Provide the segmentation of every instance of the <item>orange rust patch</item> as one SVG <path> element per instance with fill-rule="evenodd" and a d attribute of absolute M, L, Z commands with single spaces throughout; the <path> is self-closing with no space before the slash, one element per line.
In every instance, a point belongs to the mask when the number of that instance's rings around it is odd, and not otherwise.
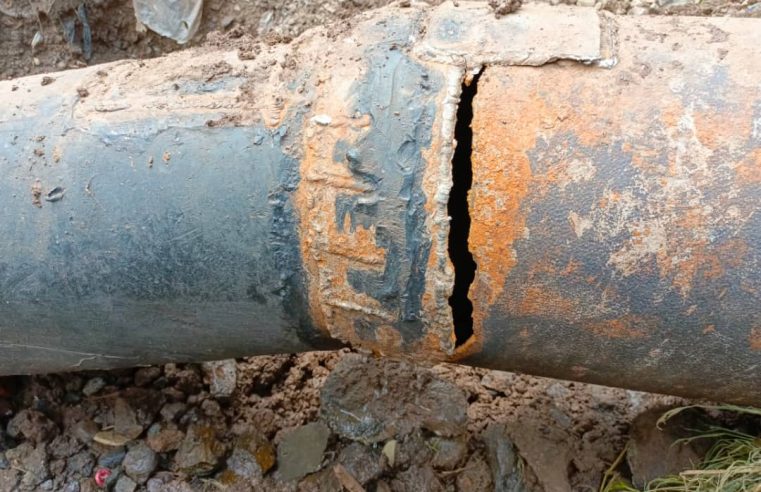
<path fill-rule="evenodd" d="M 748 338 L 748 342 L 751 350 L 756 351 L 761 351 L 761 327 L 753 327 L 750 331 Z"/>
<path fill-rule="evenodd" d="M 752 184 L 757 184 L 761 183 L 761 148 L 759 148 L 750 153 L 735 169 L 736 177 L 741 183 Z"/>
<path fill-rule="evenodd" d="M 591 322 L 583 325 L 585 329 L 599 336 L 611 339 L 640 339 L 648 336 L 652 328 L 647 321 L 640 317 L 633 315 L 629 315 L 614 319 Z"/>
<path fill-rule="evenodd" d="M 577 302 L 549 289 L 543 289 L 539 287 L 532 286 L 523 290 L 521 298 L 511 299 L 508 303 L 510 310 L 518 316 L 539 317 L 571 321 L 576 317 L 580 307 Z"/>

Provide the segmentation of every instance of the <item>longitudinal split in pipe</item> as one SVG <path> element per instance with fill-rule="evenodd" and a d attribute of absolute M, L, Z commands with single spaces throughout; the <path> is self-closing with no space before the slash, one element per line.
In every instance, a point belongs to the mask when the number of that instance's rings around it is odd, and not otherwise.
<path fill-rule="evenodd" d="M 451 219 L 448 246 L 448 252 L 455 271 L 455 282 L 449 301 L 452 311 L 455 336 L 455 346 L 459 346 L 466 342 L 473 334 L 473 305 L 467 294 L 474 279 L 477 266 L 469 249 L 468 242 L 471 222 L 468 205 L 468 193 L 472 185 L 473 172 L 471 159 L 473 139 L 473 132 L 471 126 L 473 115 L 473 101 L 477 91 L 477 83 L 481 73 L 474 75 L 469 82 L 463 81 L 454 134 L 456 145 L 452 161 L 452 173 L 453 185 L 451 189 L 447 209 Z"/>

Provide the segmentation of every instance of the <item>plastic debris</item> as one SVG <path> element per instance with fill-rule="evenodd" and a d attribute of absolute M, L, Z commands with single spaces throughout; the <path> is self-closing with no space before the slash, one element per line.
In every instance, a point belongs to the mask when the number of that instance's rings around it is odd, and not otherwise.
<path fill-rule="evenodd" d="M 200 24 L 203 0 L 133 0 L 133 4 L 138 26 L 142 25 L 159 34 L 177 41 L 180 45 L 190 40 L 196 32 Z"/>

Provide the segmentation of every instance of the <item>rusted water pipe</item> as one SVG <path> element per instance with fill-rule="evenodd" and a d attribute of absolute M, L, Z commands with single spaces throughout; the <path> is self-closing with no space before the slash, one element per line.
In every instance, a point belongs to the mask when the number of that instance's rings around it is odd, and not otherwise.
<path fill-rule="evenodd" d="M 758 20 L 608 16 L 591 9 L 531 5 L 498 20 L 482 3 L 432 8 L 394 6 L 363 15 L 347 26 L 313 30 L 289 45 L 247 47 L 238 54 L 205 47 L 149 61 L 129 61 L 0 83 L 0 201 L 0 374 L 110 367 L 316 349 L 347 343 L 385 354 L 451 361 L 625 387 L 760 404 L 761 319 L 761 121 L 761 24 Z"/>

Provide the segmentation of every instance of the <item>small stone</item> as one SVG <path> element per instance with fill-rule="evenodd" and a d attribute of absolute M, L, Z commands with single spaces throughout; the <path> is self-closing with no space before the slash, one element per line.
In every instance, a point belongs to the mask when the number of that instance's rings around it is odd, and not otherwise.
<path fill-rule="evenodd" d="M 178 390 L 188 395 L 193 395 L 199 393 L 203 387 L 202 379 L 198 372 L 192 368 L 185 368 L 187 369 L 180 370 L 174 373 L 171 379 Z"/>
<path fill-rule="evenodd" d="M 279 445 L 277 451 L 278 471 L 283 480 L 290 481 L 299 479 L 310 473 L 317 471 L 321 466 L 324 452 L 327 446 L 330 435 L 330 431 L 326 425 L 321 422 L 313 422 L 285 432 Z"/>
<path fill-rule="evenodd" d="M 21 474 L 17 469 L 8 468 L 10 469 L 0 470 L 0 490 L 7 491 L 13 491 L 18 490 L 18 484 L 21 478 Z"/>
<path fill-rule="evenodd" d="M 165 404 L 161 409 L 160 414 L 163 419 L 169 422 L 175 421 L 186 411 L 187 407 L 186 403 L 178 402 Z"/>
<path fill-rule="evenodd" d="M 71 427 L 71 432 L 77 440 L 84 444 L 90 444 L 93 440 L 94 436 L 98 433 L 98 425 L 89 418 L 86 418 L 78 421 Z"/>
<path fill-rule="evenodd" d="M 156 468 L 158 461 L 156 453 L 144 443 L 139 443 L 131 448 L 127 453 L 122 463 L 125 473 L 136 482 L 141 484 L 147 481 L 150 476 Z"/>
<path fill-rule="evenodd" d="M 31 443 L 26 442 L 13 449 L 6 452 L 6 455 L 10 462 L 12 467 L 17 468 L 24 471 L 21 481 L 22 486 L 28 488 L 34 488 L 49 478 L 50 474 L 49 469 L 49 464 L 45 444 L 41 444 L 36 447 L 32 447 Z"/>
<path fill-rule="evenodd" d="M 54 483 L 52 479 L 48 479 L 39 485 L 39 489 L 42 490 L 46 491 L 53 490 L 54 486 Z"/>
<path fill-rule="evenodd" d="M 260 433 L 252 430 L 243 433 L 236 439 L 235 444 L 236 448 L 243 450 L 253 457 L 262 474 L 266 473 L 276 464 L 276 452 L 275 448 L 265 436 Z"/>
<path fill-rule="evenodd" d="M 436 376 L 431 371 L 406 362 L 349 355 L 343 357 L 328 377 L 321 391 L 321 414 L 333 431 L 345 438 L 367 444 L 380 442 L 405 435 L 420 427 L 438 435 L 451 436 L 462 434 L 466 431 L 468 402 L 465 395 L 459 387 Z"/>
<path fill-rule="evenodd" d="M 34 444 L 46 441 L 57 435 L 59 431 L 58 427 L 49 419 L 45 415 L 38 411 L 30 409 L 24 409 L 14 416 L 7 425 L 7 432 L 10 437 L 14 438 L 18 438 L 22 437 Z"/>
<path fill-rule="evenodd" d="M 47 451 L 52 457 L 60 459 L 62 458 L 66 458 L 75 454 L 81 449 L 81 445 L 73 436 L 66 434 L 62 434 L 55 437 L 52 441 L 47 444 Z"/>
<path fill-rule="evenodd" d="M 237 476 L 249 482 L 263 475 L 262 471 L 253 455 L 247 451 L 240 448 L 235 448 L 231 454 L 227 459 L 227 470 L 233 473 Z"/>
<path fill-rule="evenodd" d="M 7 458 L 6 457 L 5 452 L 0 452 L 0 470 L 4 470 L 9 468 L 10 464 Z"/>
<path fill-rule="evenodd" d="M 163 487 L 164 483 L 161 479 L 154 478 L 150 478 L 146 483 L 146 488 L 147 492 L 160 492 L 161 488 Z"/>
<path fill-rule="evenodd" d="M 175 428 L 164 428 L 159 424 L 155 424 L 149 429 L 146 441 L 149 447 L 157 453 L 161 453 L 178 450 L 186 434 Z"/>
<path fill-rule="evenodd" d="M 474 453 L 468 460 L 463 470 L 457 476 L 456 483 L 458 491 L 482 491 L 493 490 L 493 484 L 491 471 L 485 459 L 478 453 Z"/>
<path fill-rule="evenodd" d="M 86 396 L 91 396 L 97 393 L 103 389 L 107 385 L 104 379 L 100 377 L 96 377 L 87 381 L 82 389 L 82 393 Z"/>
<path fill-rule="evenodd" d="M 310 474 L 298 483 L 298 492 L 315 492 L 338 491 L 342 491 L 344 490 L 343 486 L 334 472 L 332 468 L 327 468 L 318 472 Z"/>
<path fill-rule="evenodd" d="M 218 466 L 219 462 L 225 451 L 225 447 L 217 438 L 214 429 L 208 426 L 199 424 L 194 424 L 189 428 L 187 433 L 175 456 L 175 466 L 177 470 L 189 475 L 195 475 L 200 476 L 207 475 L 214 471 Z"/>
<path fill-rule="evenodd" d="M 352 443 L 340 451 L 337 461 L 359 482 L 364 485 L 380 477 L 383 472 L 380 454 L 359 443 Z"/>
<path fill-rule="evenodd" d="M 217 401 L 212 399 L 207 399 L 202 401 L 200 407 L 203 413 L 208 417 L 213 419 L 216 418 L 223 418 L 221 407 Z"/>
<path fill-rule="evenodd" d="M 98 465 L 103 468 L 107 468 L 111 469 L 121 465 L 127 452 L 124 447 L 108 452 L 102 455 L 98 460 Z"/>
<path fill-rule="evenodd" d="M 154 477 L 148 480 L 145 485 L 147 492 L 168 492 L 163 488 L 166 483 L 173 481 L 174 475 L 170 472 L 165 471 L 161 471 L 156 473 Z"/>
<path fill-rule="evenodd" d="M 464 461 L 467 456 L 468 448 L 467 439 L 463 436 L 459 437 L 449 438 L 434 437 L 429 442 L 430 446 L 434 449 L 434 456 L 431 463 L 434 468 L 448 470 L 452 470 L 458 467 Z"/>
<path fill-rule="evenodd" d="M 136 490 L 137 486 L 136 482 L 126 475 L 121 475 L 117 481 L 113 489 L 113 492 L 133 492 Z"/>
<path fill-rule="evenodd" d="M 634 486 L 642 488 L 650 481 L 659 477 L 677 474 L 683 470 L 692 468 L 694 464 L 700 462 L 707 449 L 703 449 L 699 440 L 688 443 L 678 441 L 691 435 L 690 429 L 700 428 L 696 412 L 683 411 L 667 421 L 662 428 L 657 428 L 657 422 L 666 409 L 657 408 L 642 413 L 635 418 L 631 425 L 629 446 L 626 453 L 627 462 L 632 473 L 632 481 Z"/>
<path fill-rule="evenodd" d="M 88 477 L 92 475 L 95 464 L 95 460 L 92 454 L 87 451 L 81 451 L 67 459 L 66 464 L 66 474 L 73 475 L 77 474 L 82 477 Z"/>
<path fill-rule="evenodd" d="M 235 359 L 227 359 L 220 361 L 207 362 L 202 365 L 205 375 L 208 381 L 211 395 L 217 398 L 225 398 L 230 397 L 236 388 L 237 378 L 237 365 Z"/>
<path fill-rule="evenodd" d="M 135 373 L 134 378 L 135 385 L 141 387 L 147 386 L 157 379 L 161 374 L 161 369 L 155 366 L 139 368 Z"/>
<path fill-rule="evenodd" d="M 508 436 L 506 427 L 502 424 L 492 423 L 485 428 L 482 436 L 486 449 L 487 458 L 491 469 L 495 492 L 515 492 L 527 490 L 520 472 L 518 457 L 513 443 Z"/>
<path fill-rule="evenodd" d="M 62 492 L 81 492 L 81 487 L 79 482 L 75 481 L 71 481 L 67 483 L 66 484 L 62 490 Z"/>
<path fill-rule="evenodd" d="M 114 433 L 125 437 L 131 440 L 136 439 L 144 431 L 143 426 L 138 423 L 137 413 L 135 409 L 129 404 L 125 398 L 116 398 L 114 405 Z"/>
<path fill-rule="evenodd" d="M 429 463 L 433 459 L 434 451 L 425 438 L 422 431 L 419 429 L 404 437 L 397 445 L 396 450 L 396 467 L 404 469 L 414 465 L 421 466 Z"/>
<path fill-rule="evenodd" d="M 489 370 L 481 379 L 481 384 L 485 387 L 492 390 L 503 393 L 508 394 L 515 378 L 515 374 L 493 370 Z"/>
<path fill-rule="evenodd" d="M 443 492 L 445 489 L 437 477 L 433 468 L 429 465 L 419 466 L 413 465 L 406 470 L 397 474 L 392 482 L 391 487 L 395 492 L 417 492 L 421 491 L 432 492 Z"/>

